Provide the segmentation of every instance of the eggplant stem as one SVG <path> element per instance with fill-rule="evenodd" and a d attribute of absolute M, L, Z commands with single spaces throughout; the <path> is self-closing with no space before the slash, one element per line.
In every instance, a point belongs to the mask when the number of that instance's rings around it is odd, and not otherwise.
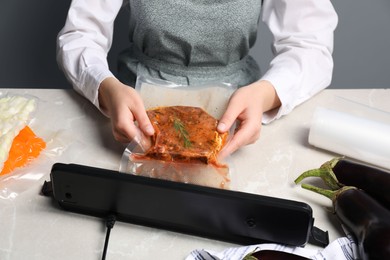
<path fill-rule="evenodd" d="M 357 189 L 356 187 L 352 186 L 344 186 L 340 188 L 337 190 L 330 190 L 324 189 L 308 184 L 302 184 L 301 187 L 308 190 L 315 192 L 324 196 L 332 200 L 333 204 L 334 202 L 340 194 L 350 189 Z"/>
<path fill-rule="evenodd" d="M 345 157 L 338 157 L 334 158 L 322 164 L 320 168 L 331 169 L 332 169 L 336 166 L 338 162 L 344 158 Z"/>
<path fill-rule="evenodd" d="M 340 183 L 332 170 L 333 169 L 327 166 L 329 165 L 324 165 L 320 167 L 322 168 L 312 169 L 304 172 L 293 181 L 297 184 L 299 183 L 304 179 L 310 177 L 320 177 L 324 182 L 331 190 L 335 190 L 339 189 L 344 186 Z"/>
<path fill-rule="evenodd" d="M 301 187 L 303 188 L 317 193 L 323 195 L 328 198 L 332 200 L 335 198 L 337 191 L 330 190 L 324 189 L 308 184 L 302 184 Z"/>

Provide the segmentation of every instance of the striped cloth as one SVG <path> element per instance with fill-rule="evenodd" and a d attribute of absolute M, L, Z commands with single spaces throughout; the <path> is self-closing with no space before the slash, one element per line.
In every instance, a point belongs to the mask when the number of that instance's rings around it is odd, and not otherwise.
<path fill-rule="evenodd" d="M 321 250 L 303 248 L 301 247 L 293 247 L 276 244 L 262 244 L 247 246 L 232 248 L 228 248 L 220 252 L 216 252 L 204 249 L 198 249 L 193 251 L 187 256 L 185 260 L 242 260 L 247 255 L 253 252 L 264 250 L 270 250 L 281 251 L 305 257 L 309 259 L 318 260 L 359 260 L 357 246 L 351 236 L 347 236 L 345 237 L 339 238 L 330 243 L 327 247 Z"/>

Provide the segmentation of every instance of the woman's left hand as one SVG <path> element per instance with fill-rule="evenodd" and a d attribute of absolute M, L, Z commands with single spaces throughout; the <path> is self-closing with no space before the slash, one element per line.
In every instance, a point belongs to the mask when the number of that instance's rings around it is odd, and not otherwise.
<path fill-rule="evenodd" d="M 219 156 L 223 158 L 229 155 L 241 147 L 255 142 L 259 139 L 262 123 L 262 117 L 263 113 L 272 109 L 280 106 L 280 101 L 272 84 L 267 81 L 262 80 L 243 87 L 239 88 L 232 96 L 225 112 L 219 122 L 217 129 L 219 132 L 223 133 L 229 130 L 237 119 L 238 123 L 234 135 L 222 150 Z"/>

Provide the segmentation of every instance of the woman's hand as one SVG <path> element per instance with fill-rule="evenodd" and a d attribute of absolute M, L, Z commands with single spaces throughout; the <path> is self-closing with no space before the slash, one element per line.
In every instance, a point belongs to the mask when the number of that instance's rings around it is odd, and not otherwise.
<path fill-rule="evenodd" d="M 147 115 L 141 98 L 133 88 L 126 85 L 114 78 L 106 78 L 101 84 L 99 90 L 99 101 L 100 107 L 104 113 L 106 113 L 111 119 L 113 136 L 118 141 L 125 143 L 134 140 L 142 144 L 150 139 L 148 137 L 154 134 L 154 129 Z M 135 123 L 137 120 L 137 126 Z"/>
<path fill-rule="evenodd" d="M 274 88 L 270 82 L 261 80 L 244 87 L 239 88 L 232 96 L 230 100 L 226 111 L 220 120 L 217 128 L 219 132 L 223 133 L 229 130 L 236 120 L 238 121 L 238 125 L 232 138 L 221 151 L 220 157 L 223 158 L 232 153 L 242 146 L 254 143 L 259 138 L 262 124 L 262 117 L 263 113 L 280 106 L 280 101 Z"/>

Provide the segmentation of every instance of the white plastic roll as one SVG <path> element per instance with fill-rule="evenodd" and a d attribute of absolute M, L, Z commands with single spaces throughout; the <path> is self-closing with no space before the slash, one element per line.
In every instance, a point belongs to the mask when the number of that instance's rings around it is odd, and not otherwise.
<path fill-rule="evenodd" d="M 390 124 L 383 121 L 376 121 L 365 117 L 353 115 L 345 112 L 341 112 L 325 108 L 320 107 L 315 110 L 309 134 L 309 143 L 313 146 L 334 152 L 340 155 L 349 157 L 384 168 L 390 169 Z"/>

